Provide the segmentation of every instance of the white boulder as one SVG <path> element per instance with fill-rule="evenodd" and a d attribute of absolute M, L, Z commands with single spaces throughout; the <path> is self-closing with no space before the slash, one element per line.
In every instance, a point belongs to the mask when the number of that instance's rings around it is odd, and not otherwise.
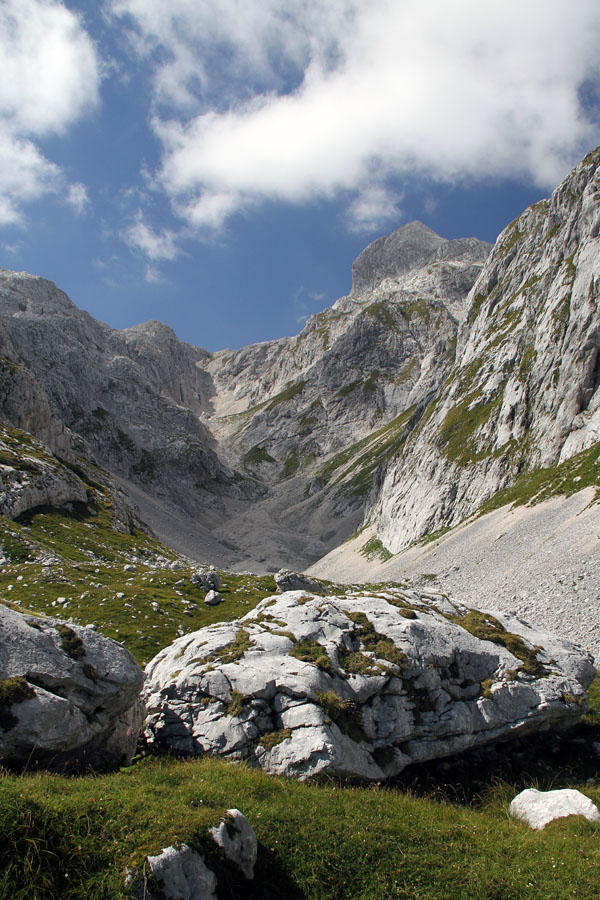
<path fill-rule="evenodd" d="M 322 773 L 376 780 L 397 775 L 407 766 L 537 731 L 564 728 L 578 721 L 586 707 L 585 689 L 596 675 L 591 656 L 571 643 L 525 625 L 520 619 L 478 612 L 446 597 L 390 589 L 383 592 L 318 597 L 299 590 L 267 598 L 241 620 L 207 627 L 178 639 L 149 662 L 144 694 L 148 710 L 146 736 L 150 745 L 185 754 L 214 754 L 246 760 L 271 772 L 304 779 Z"/>
<path fill-rule="evenodd" d="M 592 822 L 600 822 L 600 812 L 593 802 L 579 791 L 572 789 L 563 789 L 544 792 L 532 788 L 524 790 L 514 798 L 510 805 L 509 811 L 512 816 L 522 821 L 535 830 L 541 830 L 548 824 L 556 819 L 574 815 L 580 815 Z"/>
<path fill-rule="evenodd" d="M 145 677 L 131 654 L 126 649 L 89 628 L 34 616 L 24 615 L 0 605 L 0 763 L 16 767 L 26 764 L 78 770 L 90 765 L 100 768 L 129 763 L 135 751 L 143 717 L 143 706 L 139 695 Z"/>
<path fill-rule="evenodd" d="M 219 825 L 209 830 L 215 842 L 222 850 L 227 859 L 234 863 L 248 881 L 254 877 L 254 867 L 257 858 L 258 844 L 254 831 L 243 814 L 237 808 L 227 810 L 226 817 Z"/>
<path fill-rule="evenodd" d="M 201 855 L 184 843 L 180 848 L 166 847 L 159 855 L 147 857 L 152 874 L 161 886 L 161 896 L 170 900 L 217 900 L 217 879 L 215 875 L 206 865 Z M 158 896 L 152 892 L 151 897 Z M 146 898 L 146 892 L 142 895 Z"/>

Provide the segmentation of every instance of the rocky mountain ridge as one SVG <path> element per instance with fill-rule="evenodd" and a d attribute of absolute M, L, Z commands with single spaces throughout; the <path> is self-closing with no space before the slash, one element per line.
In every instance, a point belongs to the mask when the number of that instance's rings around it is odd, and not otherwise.
<path fill-rule="evenodd" d="M 384 430 L 391 446 L 401 442 L 406 423 L 437 389 L 454 355 L 457 321 L 448 309 L 463 313 L 467 289 L 489 253 L 489 245 L 476 240 L 446 241 L 420 223 L 411 223 L 392 235 L 393 253 L 368 248 L 355 263 L 353 293 L 310 320 L 298 336 L 213 354 L 178 341 L 170 329 L 154 321 L 118 332 L 80 311 L 50 283 L 29 275 L 4 272 L 0 281 L 0 351 L 5 359 L 4 416 L 12 425 L 28 428 L 57 452 L 90 455 L 118 477 L 158 534 L 190 554 L 240 567 L 304 566 L 327 552 L 359 526 L 378 454 L 355 484 L 331 485 L 330 474 L 338 469 L 338 456 Z M 368 271 L 376 287 L 362 290 Z M 23 405 L 12 401 L 19 393 L 26 395 Z"/>
<path fill-rule="evenodd" d="M 214 354 L 179 341 L 169 328 L 155 321 L 117 332 L 80 311 L 48 281 L 5 271 L 0 276 L 0 383 L 5 421 L 33 432 L 64 456 L 90 455 L 117 477 L 161 538 L 194 557 L 241 569 L 305 568 L 337 546 L 368 520 L 385 550 L 394 553 L 424 535 L 455 525 L 524 473 L 564 460 L 594 444 L 598 437 L 598 383 L 599 151 L 582 161 L 549 200 L 536 204 L 505 229 L 494 248 L 476 239 L 446 240 L 416 221 L 371 244 L 354 262 L 352 292 L 309 320 L 299 335 Z"/>

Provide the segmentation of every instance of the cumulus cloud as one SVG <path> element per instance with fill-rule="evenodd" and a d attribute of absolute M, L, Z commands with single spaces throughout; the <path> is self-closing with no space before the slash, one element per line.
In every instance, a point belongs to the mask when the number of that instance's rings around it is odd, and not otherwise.
<path fill-rule="evenodd" d="M 383 185 L 374 184 L 361 187 L 355 197 L 348 205 L 346 211 L 346 223 L 349 230 L 358 233 L 380 230 L 388 224 L 400 221 L 402 217 L 402 211 L 400 207 L 401 195 Z"/>
<path fill-rule="evenodd" d="M 0 225 L 11 225 L 21 222 L 21 205 L 55 189 L 60 180 L 60 169 L 44 157 L 32 142 L 9 133 L 3 133 L 0 128 Z"/>
<path fill-rule="evenodd" d="M 158 178 L 179 213 L 195 226 L 219 229 L 232 213 L 267 198 L 300 203 L 321 197 L 351 196 L 347 217 L 349 228 L 373 228 L 390 217 L 398 200 L 386 185 L 418 174 L 434 180 L 495 176 L 524 178 L 536 185 L 551 188 L 585 150 L 598 140 L 598 124 L 587 118 L 578 92 L 582 84 L 599 84 L 600 11 L 596 0 L 578 0 L 574 9 L 562 0 L 506 0 L 501 4 L 486 4 L 476 0 L 427 0 L 419 5 L 406 0 L 373 0 L 368 4 L 345 0 L 324 4 L 315 0 L 169 0 L 111 0 L 110 11 L 128 25 L 138 53 L 154 61 L 154 128 L 165 152 Z"/>
<path fill-rule="evenodd" d="M 64 192 L 66 201 L 76 206 L 82 202 L 82 185 L 67 185 L 65 176 L 57 165 L 44 157 L 36 141 L 42 136 L 63 134 L 69 126 L 97 104 L 98 99 L 99 67 L 95 46 L 83 28 L 77 15 L 55 0 L 4 0 L 0 6 L 0 127 L 0 224 L 20 222 L 23 204 L 50 192 Z"/>
<path fill-rule="evenodd" d="M 130 246 L 139 251 L 153 261 L 173 260 L 178 254 L 177 240 L 176 235 L 173 231 L 166 229 L 156 233 L 150 226 L 143 221 L 140 215 L 134 223 L 127 228 L 124 234 L 125 240 Z"/>

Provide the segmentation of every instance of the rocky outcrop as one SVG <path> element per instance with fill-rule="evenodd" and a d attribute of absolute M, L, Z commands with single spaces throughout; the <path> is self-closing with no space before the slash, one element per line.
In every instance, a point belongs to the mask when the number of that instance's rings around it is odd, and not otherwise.
<path fill-rule="evenodd" d="M 309 576 L 292 572 L 288 570 L 283 569 L 274 575 L 274 579 L 279 592 L 294 591 L 298 590 L 324 594 L 327 593 L 325 586 L 316 579 Z"/>
<path fill-rule="evenodd" d="M 535 830 L 541 830 L 552 821 L 569 816 L 582 816 L 592 822 L 600 822 L 600 813 L 594 803 L 587 797 L 579 791 L 572 789 L 562 789 L 543 792 L 536 789 L 526 789 L 516 796 L 510 804 L 510 814 Z"/>
<path fill-rule="evenodd" d="M 439 296 L 447 304 L 463 304 L 471 286 L 493 246 L 473 238 L 446 240 L 419 221 L 414 221 L 373 242 L 359 256 L 352 266 L 352 288 L 350 296 L 361 297 L 376 291 L 415 287 L 425 284 L 430 292 Z"/>
<path fill-rule="evenodd" d="M 538 730 L 562 728 L 578 720 L 585 706 L 584 690 L 596 674 L 590 656 L 570 643 L 532 629 L 518 619 L 477 612 L 443 596 L 394 590 L 324 597 L 293 591 L 264 600 L 242 620 L 208 627 L 179 639 L 148 664 L 145 694 L 148 711 L 146 738 L 155 747 L 185 754 L 212 753 L 245 760 L 274 773 L 306 778 L 323 773 L 377 780 L 396 775 L 407 766 Z"/>
<path fill-rule="evenodd" d="M 140 692 L 144 679 L 143 673 L 129 652 L 113 641 L 101 636 L 93 629 L 17 612 L 0 605 L 0 763 L 16 768 L 39 765 L 59 770 L 80 771 L 90 766 L 99 769 L 128 763 L 134 754 L 142 722 L 143 706 L 140 700 Z"/>
<path fill-rule="evenodd" d="M 42 444 L 32 439 L 24 433 L 0 427 L 0 514 L 15 519 L 27 512 L 39 507 L 67 508 L 75 504 L 86 505 L 88 499 L 85 484 L 73 471 L 61 463 L 46 450 Z"/>
<path fill-rule="evenodd" d="M 393 553 L 425 534 L 460 522 L 501 488 L 511 484 L 520 473 L 561 462 L 595 443 L 600 438 L 600 322 L 597 309 L 600 293 L 600 149 L 586 157 L 548 199 L 533 206 L 504 230 L 470 294 L 470 310 L 459 331 L 456 365 L 406 441 L 401 454 L 387 464 L 379 479 L 367 512 L 385 546 Z"/>

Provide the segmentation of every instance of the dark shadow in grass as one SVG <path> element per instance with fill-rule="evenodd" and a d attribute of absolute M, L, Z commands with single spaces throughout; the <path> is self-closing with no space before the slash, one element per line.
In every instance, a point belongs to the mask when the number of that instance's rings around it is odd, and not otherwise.
<path fill-rule="evenodd" d="M 217 891 L 219 900 L 282 900 L 308 900 L 307 896 L 290 877 L 274 853 L 259 842 L 254 879 L 250 881 L 246 880 L 239 870 L 228 861 L 217 846 L 211 842 L 204 841 L 195 847 L 203 854 L 207 866 L 217 875 L 218 885 Z"/>
<path fill-rule="evenodd" d="M 409 767 L 389 783 L 391 787 L 461 805 L 478 806 L 495 783 L 504 782 L 514 786 L 516 792 L 533 785 L 542 790 L 570 787 L 600 777 L 600 760 L 592 745 L 600 743 L 600 725 L 587 722 L 565 732 L 547 732 L 469 751 L 446 759 Z"/>
<path fill-rule="evenodd" d="M 94 897 L 94 900 L 112 900 L 119 885 L 119 877 L 109 850 L 101 841 L 91 839 L 94 833 L 101 834 L 104 814 L 87 809 L 81 816 L 63 811 L 55 812 L 26 798 L 14 798 L 3 804 L 0 814 L 0 826 L 3 837 L 0 848 L 0 900 L 53 900 L 64 898 Z"/>

